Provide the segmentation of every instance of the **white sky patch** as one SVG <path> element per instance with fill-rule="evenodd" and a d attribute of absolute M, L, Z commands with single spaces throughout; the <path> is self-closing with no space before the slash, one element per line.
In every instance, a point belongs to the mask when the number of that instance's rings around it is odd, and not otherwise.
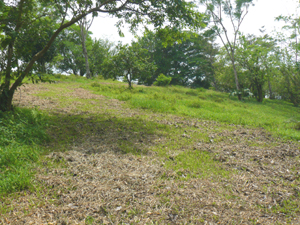
<path fill-rule="evenodd" d="M 282 15 L 286 16 L 292 14 L 300 16 L 297 12 L 297 7 L 300 6 L 299 0 L 255 0 L 254 3 L 256 5 L 249 8 L 249 12 L 245 18 L 241 26 L 241 31 L 245 34 L 251 34 L 260 35 L 259 29 L 263 26 L 265 26 L 266 32 L 268 34 L 275 30 L 280 31 L 283 24 L 275 21 L 275 17 Z M 116 43 L 120 40 L 123 44 L 130 43 L 135 38 L 129 31 L 128 27 L 122 30 L 126 37 L 119 37 L 118 30 L 115 25 L 118 20 L 117 18 L 113 18 L 106 14 L 99 14 L 98 18 L 95 18 L 93 23 L 90 29 L 93 33 L 93 38 L 106 38 L 111 41 Z M 226 23 L 228 27 L 228 31 L 230 31 L 232 26 L 228 23 Z M 138 32 L 140 36 L 142 32 Z"/>

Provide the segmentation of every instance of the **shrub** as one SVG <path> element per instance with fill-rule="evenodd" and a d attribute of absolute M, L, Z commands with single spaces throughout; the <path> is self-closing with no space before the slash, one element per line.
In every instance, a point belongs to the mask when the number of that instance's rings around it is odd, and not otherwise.
<path fill-rule="evenodd" d="M 193 96 L 198 96 L 198 94 L 196 90 L 190 90 L 186 92 L 186 95 Z"/>
<path fill-rule="evenodd" d="M 193 101 L 189 103 L 188 106 L 188 107 L 193 108 L 201 108 L 201 103 L 198 101 Z"/>
<path fill-rule="evenodd" d="M 199 92 L 206 92 L 207 90 L 205 88 L 202 87 L 195 89 Z"/>
<path fill-rule="evenodd" d="M 91 85 L 91 87 L 100 87 L 100 84 L 96 82 L 93 82 Z"/>
<path fill-rule="evenodd" d="M 163 74 L 161 73 L 153 84 L 153 85 L 158 86 L 168 86 L 170 83 L 172 79 L 171 77 L 167 77 Z"/>
<path fill-rule="evenodd" d="M 127 101 L 131 99 L 132 98 L 132 94 L 128 93 L 124 93 L 120 95 L 119 94 L 118 99 L 121 101 Z"/>

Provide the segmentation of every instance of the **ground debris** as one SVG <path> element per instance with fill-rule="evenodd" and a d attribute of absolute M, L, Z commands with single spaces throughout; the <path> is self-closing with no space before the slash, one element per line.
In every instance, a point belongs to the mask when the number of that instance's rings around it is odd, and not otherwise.
<path fill-rule="evenodd" d="M 37 97 L 36 93 L 50 91 L 50 87 L 40 85 L 26 85 L 21 88 L 21 99 L 16 95 L 14 102 L 20 106 L 36 106 L 43 110 L 47 110 L 60 115 L 83 115 L 88 117 L 84 122 L 78 121 L 75 128 L 80 130 L 87 126 L 91 128 L 92 134 L 76 141 L 63 152 L 54 152 L 48 155 L 43 167 L 38 169 L 36 176 L 36 186 L 44 188 L 39 192 L 26 191 L 17 198 L 12 198 L 9 204 L 15 206 L 4 215 L 0 215 L 0 224 L 150 224 L 276 224 L 300 224 L 299 206 L 300 186 L 300 157 L 299 143 L 284 141 L 274 138 L 263 129 L 246 128 L 232 124 L 230 129 L 218 130 L 220 124 L 216 122 L 161 114 L 149 113 L 148 120 L 176 128 L 179 132 L 178 137 L 188 143 L 193 140 L 193 134 L 207 132 L 207 140 L 195 141 L 179 151 L 190 149 L 211 154 L 213 159 L 224 169 L 232 172 L 230 177 L 214 179 L 199 177 L 185 179 L 188 171 L 173 171 L 162 166 L 165 162 L 150 151 L 139 156 L 124 154 L 116 142 L 134 140 L 135 147 L 149 148 L 153 145 L 166 141 L 164 137 L 152 136 L 146 137 L 141 133 L 137 134 L 125 132 L 116 129 L 109 133 L 102 129 L 102 124 L 114 126 L 117 118 L 137 118 L 146 112 L 140 110 L 123 108 L 123 102 L 93 94 L 79 87 L 70 87 L 67 91 L 56 87 L 55 92 L 64 97 L 90 101 L 95 107 L 89 111 L 79 111 L 77 106 L 84 104 L 80 101 L 59 107 L 56 97 Z M 171 151 L 163 160 L 177 164 L 177 153 Z M 94 122 L 91 114 L 100 112 L 107 116 L 105 120 Z M 292 215 L 286 215 L 284 205 L 291 202 Z M 52 162 L 61 166 L 50 166 Z"/>

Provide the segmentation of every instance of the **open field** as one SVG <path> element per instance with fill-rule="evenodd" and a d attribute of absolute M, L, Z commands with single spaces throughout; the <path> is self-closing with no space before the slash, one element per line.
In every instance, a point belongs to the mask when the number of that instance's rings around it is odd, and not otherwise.
<path fill-rule="evenodd" d="M 8 224 L 300 224 L 300 218 L 300 171 L 300 131 L 296 129 L 300 119 L 300 109 L 286 102 L 265 100 L 261 105 L 252 100 L 238 101 L 227 94 L 201 89 L 188 89 L 180 87 L 169 87 L 165 88 L 137 86 L 132 90 L 128 90 L 125 84 L 113 81 L 76 79 L 71 77 L 63 82 L 23 86 L 15 96 L 15 105 L 19 106 L 18 115 L 5 115 L 5 133 L 12 133 L 1 147 L 8 155 L 15 150 L 30 149 L 22 152 L 24 160 L 13 173 L 8 170 L 16 167 L 6 164 L 14 156 L 9 156 L 3 162 L 0 168 L 6 168 L 9 174 L 22 177 L 21 172 L 27 171 L 29 180 L 24 184 L 13 184 L 14 180 L 21 180 L 13 177 L 5 183 L 12 188 L 1 190 L 0 223 Z M 18 124 L 18 129 L 7 125 L 8 121 Z"/>

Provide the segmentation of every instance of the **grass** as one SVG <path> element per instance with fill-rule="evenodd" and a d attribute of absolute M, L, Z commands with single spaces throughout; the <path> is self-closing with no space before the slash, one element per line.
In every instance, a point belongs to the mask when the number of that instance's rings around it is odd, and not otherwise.
<path fill-rule="evenodd" d="M 234 98 L 230 98 L 227 94 L 201 88 L 197 89 L 190 89 L 178 86 L 166 87 L 154 87 L 136 86 L 131 90 L 128 89 L 126 84 L 110 80 L 103 80 L 95 78 L 88 80 L 82 77 L 68 76 L 57 76 L 53 78 L 64 82 L 55 85 L 67 92 L 67 88 L 70 84 L 90 90 L 97 94 L 127 102 L 128 107 L 145 109 L 157 113 L 162 113 L 166 115 L 177 115 L 221 122 L 226 128 L 226 124 L 232 124 L 243 125 L 253 127 L 262 127 L 274 134 L 289 139 L 300 140 L 300 132 L 296 128 L 298 124 L 292 121 L 300 121 L 299 108 L 295 108 L 290 103 L 283 101 L 265 99 L 263 103 L 258 103 L 253 99 L 241 102 Z M 94 130 L 100 129 L 104 136 L 106 132 L 117 133 L 120 137 L 129 134 L 130 138 L 117 140 L 118 147 L 123 153 L 146 154 L 148 150 L 143 147 L 135 144 L 142 138 L 135 135 L 147 127 L 147 132 L 148 138 L 152 135 L 161 136 L 169 140 L 163 144 L 156 144 L 151 150 L 156 152 L 163 158 L 169 158 L 168 151 L 165 146 L 174 152 L 179 151 L 174 160 L 166 160 L 166 167 L 175 170 L 181 177 L 204 177 L 214 175 L 228 176 L 228 172 L 221 169 L 209 153 L 204 152 L 192 151 L 191 143 L 183 139 L 179 141 L 175 137 L 180 137 L 184 131 L 181 129 L 170 128 L 154 123 L 145 123 L 145 121 L 125 118 L 117 119 L 113 119 L 112 123 L 102 123 L 107 119 L 102 113 L 92 116 L 99 127 L 93 127 Z M 87 117 L 81 116 L 56 116 L 51 119 L 55 128 L 55 124 L 64 124 L 64 126 L 57 126 L 58 129 L 52 129 L 53 133 L 57 134 L 56 139 L 57 144 L 64 146 L 73 141 L 70 138 L 84 139 L 87 134 L 91 132 L 90 128 L 86 126 L 77 131 L 76 126 L 87 123 Z M 61 105 L 71 104 L 79 101 L 86 104 L 78 106 L 81 110 L 89 110 L 94 107 L 81 99 L 75 99 L 64 97 L 60 97 Z M 42 97 L 53 97 L 59 94 L 54 91 L 47 91 L 39 94 Z M 201 137 L 192 137 L 191 141 L 197 139 L 205 142 L 209 141 L 207 134 L 203 133 Z M 184 146 L 188 150 L 184 152 L 179 152 Z M 186 174 L 182 173 L 184 170 Z"/>
<path fill-rule="evenodd" d="M 45 131 L 47 121 L 45 115 L 34 109 L 31 110 L 27 109 L 17 109 L 13 112 L 0 113 L 0 195 L 22 190 L 30 187 L 33 173 L 33 167 L 38 160 L 41 152 L 41 148 L 38 145 L 49 139 Z"/>
<path fill-rule="evenodd" d="M 232 129 L 231 124 L 242 125 L 252 127 L 262 127 L 276 136 L 294 140 L 300 140 L 299 122 L 300 118 L 300 109 L 292 106 L 289 102 L 265 99 L 263 103 L 258 103 L 253 99 L 241 102 L 234 98 L 230 98 L 228 94 L 204 89 L 190 89 L 176 86 L 168 87 L 155 87 L 135 86 L 133 90 L 128 89 L 126 84 L 115 81 L 94 78 L 90 80 L 74 76 L 69 77 L 56 75 L 52 79 L 58 81 L 53 89 L 49 87 L 37 95 L 42 98 L 52 98 L 59 103 L 58 108 L 78 104 L 75 110 L 86 113 L 55 114 L 51 112 L 42 112 L 37 109 L 17 109 L 14 113 L 0 113 L 0 195 L 26 189 L 31 186 L 32 176 L 43 149 L 43 145 L 46 141 L 52 150 L 64 151 L 69 150 L 71 145 L 85 143 L 89 138 L 96 137 L 101 141 L 101 145 L 114 146 L 114 150 L 125 154 L 146 155 L 150 152 L 155 153 L 161 160 L 166 168 L 174 171 L 174 176 L 178 179 L 187 180 L 191 178 L 213 178 L 214 182 L 221 178 L 229 179 L 234 170 L 225 170 L 221 163 L 215 160 L 212 153 L 193 149 L 194 143 L 210 143 L 209 130 L 205 128 L 200 131 L 192 126 L 172 126 L 157 122 L 155 120 L 167 120 L 172 122 L 172 114 L 188 119 L 193 118 L 219 122 L 218 126 L 213 128 L 214 133 Z M 143 109 L 139 117 L 131 117 L 118 112 L 105 111 L 100 108 L 89 99 L 81 99 L 62 94 L 72 93 L 70 86 L 77 88 L 83 88 L 111 99 L 117 99 L 126 102 L 122 109 L 131 108 Z M 271 210 L 291 214 L 299 213 L 295 208 L 300 204 L 294 198 Z M 93 218 L 87 215 L 85 223 L 93 224 Z M 222 141 L 229 137 L 215 137 L 214 142 Z M 248 145 L 255 146 L 258 144 L 254 141 Z M 164 173 L 162 179 L 170 179 Z M 155 116 L 154 120 L 149 120 L 149 116 Z M 227 197 L 234 198 L 234 194 Z"/>
<path fill-rule="evenodd" d="M 57 82 L 72 82 L 84 88 L 92 91 L 97 94 L 127 102 L 131 107 L 151 110 L 152 112 L 166 113 L 183 116 L 187 116 L 202 119 L 212 120 L 228 124 L 244 125 L 254 127 L 261 127 L 277 136 L 283 137 L 287 139 L 300 140 L 299 122 L 300 120 L 300 107 L 294 107 L 292 103 L 281 100 L 276 100 L 264 99 L 263 103 L 259 103 L 254 99 L 246 100 L 241 102 L 225 93 L 218 92 L 201 88 L 197 89 L 188 89 L 180 86 L 162 87 L 154 87 L 136 86 L 131 90 L 128 89 L 126 84 L 117 81 L 109 80 L 103 80 L 96 78 L 89 80 L 83 77 L 79 77 L 74 75 L 69 76 L 59 75 L 48 75 L 47 78 Z M 60 87 L 66 87 L 66 83 L 60 83 Z M 49 96 L 54 93 L 43 93 Z"/>
<path fill-rule="evenodd" d="M 300 140 L 299 124 L 300 118 L 300 107 L 294 107 L 292 103 L 281 100 L 276 100 L 264 99 L 263 103 L 259 103 L 254 99 L 239 101 L 235 98 L 229 97 L 228 93 L 223 93 L 210 90 L 206 90 L 202 88 L 196 89 L 189 89 L 177 86 L 167 87 L 155 87 L 135 86 L 133 90 L 128 90 L 126 84 L 95 79 L 89 82 L 85 81 L 81 83 L 81 87 L 92 91 L 97 94 L 127 102 L 131 107 L 136 108 L 148 109 L 154 112 L 163 113 L 167 113 L 182 116 L 187 116 L 195 118 L 217 121 L 223 123 L 230 124 L 243 125 L 253 127 L 261 127 L 277 136 L 283 137 L 287 139 Z"/>

